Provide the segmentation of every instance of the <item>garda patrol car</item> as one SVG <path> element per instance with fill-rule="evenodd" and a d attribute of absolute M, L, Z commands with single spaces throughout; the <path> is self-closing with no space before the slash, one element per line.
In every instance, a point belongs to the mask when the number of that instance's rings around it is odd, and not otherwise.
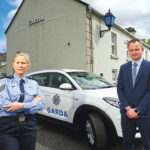
<path fill-rule="evenodd" d="M 121 127 L 120 122 L 119 101 L 117 95 L 116 89 L 113 85 L 103 78 L 92 73 L 87 71 L 77 70 L 70 70 L 65 69 L 61 70 L 45 70 L 32 73 L 28 74 L 29 77 L 36 80 L 40 84 L 41 88 L 45 95 L 46 102 L 43 111 L 38 112 L 40 115 L 53 118 L 72 124 L 81 128 L 84 132 L 86 136 L 91 147 L 96 150 L 104 148 L 110 142 L 114 141 L 114 137 L 122 137 Z"/>

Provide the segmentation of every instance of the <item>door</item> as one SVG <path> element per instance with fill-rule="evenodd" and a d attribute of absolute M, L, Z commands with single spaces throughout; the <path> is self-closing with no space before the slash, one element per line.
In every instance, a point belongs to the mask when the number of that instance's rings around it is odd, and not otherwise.
<path fill-rule="evenodd" d="M 47 104 L 48 104 L 50 103 L 46 101 L 50 101 L 48 100 L 51 99 L 51 95 L 49 93 L 49 86 L 48 88 L 49 82 L 49 75 L 50 77 L 49 73 L 36 73 L 38 74 L 31 75 L 30 78 L 36 80 L 38 83 L 45 97 L 45 104 L 43 110 L 39 111 L 38 113 L 45 115 L 47 115 L 48 117 L 47 110 Z"/>
<path fill-rule="evenodd" d="M 72 84 L 70 80 L 63 74 L 59 73 L 50 73 L 48 88 L 46 96 L 49 99 L 46 101 L 47 113 L 52 117 L 61 120 L 69 122 L 72 122 L 73 118 L 73 108 L 74 104 L 73 97 L 74 90 L 62 90 L 59 88 L 61 84 L 65 83 L 69 83 Z"/>

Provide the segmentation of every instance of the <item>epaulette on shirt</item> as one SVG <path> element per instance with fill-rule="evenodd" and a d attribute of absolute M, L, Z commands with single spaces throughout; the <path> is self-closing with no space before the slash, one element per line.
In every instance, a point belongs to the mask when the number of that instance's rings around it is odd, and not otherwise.
<path fill-rule="evenodd" d="M 11 79 L 15 76 L 12 75 L 8 76 L 0 77 L 0 79 L 8 78 Z"/>
<path fill-rule="evenodd" d="M 4 78 L 9 78 L 10 79 L 15 78 L 13 77 L 15 76 L 11 75 Z"/>
<path fill-rule="evenodd" d="M 11 76 L 4 76 L 0 78 L 1 79 L 7 78 L 12 79 L 13 77 L 13 75 L 9 75 Z M 5 88 L 5 84 L 4 84 L 0 86 L 0 92 L 2 92 Z"/>

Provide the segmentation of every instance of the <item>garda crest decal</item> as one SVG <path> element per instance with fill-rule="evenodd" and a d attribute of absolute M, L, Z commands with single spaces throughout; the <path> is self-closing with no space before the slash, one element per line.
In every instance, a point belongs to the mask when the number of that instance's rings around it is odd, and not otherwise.
<path fill-rule="evenodd" d="M 54 105 L 55 103 L 56 107 L 59 103 L 60 101 L 60 97 L 57 93 L 53 98 L 52 100 Z"/>

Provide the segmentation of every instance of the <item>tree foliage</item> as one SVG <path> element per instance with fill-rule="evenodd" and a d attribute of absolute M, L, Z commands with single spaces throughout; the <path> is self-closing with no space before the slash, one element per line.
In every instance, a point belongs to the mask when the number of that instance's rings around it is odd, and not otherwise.
<path fill-rule="evenodd" d="M 147 44 L 150 45 L 150 39 L 148 39 Z"/>

